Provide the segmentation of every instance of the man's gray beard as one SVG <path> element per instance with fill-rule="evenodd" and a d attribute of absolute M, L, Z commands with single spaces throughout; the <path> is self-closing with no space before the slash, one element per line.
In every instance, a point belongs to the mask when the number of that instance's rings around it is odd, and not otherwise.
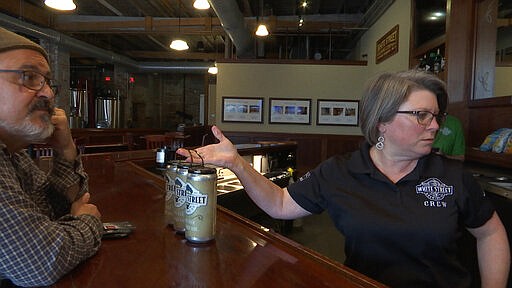
<path fill-rule="evenodd" d="M 0 121 L 0 126 L 9 134 L 13 136 L 19 137 L 23 139 L 29 143 L 35 143 L 42 142 L 53 134 L 54 130 L 54 125 L 51 123 L 49 115 L 43 115 L 41 121 L 47 125 L 42 126 L 38 126 L 31 123 L 29 114 L 24 120 L 21 125 L 15 125 L 7 123 L 4 121 Z"/>

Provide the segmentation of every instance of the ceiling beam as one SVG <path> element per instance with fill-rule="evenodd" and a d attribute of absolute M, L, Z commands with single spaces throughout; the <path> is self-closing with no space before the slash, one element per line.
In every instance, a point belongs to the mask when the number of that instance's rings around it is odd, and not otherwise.
<path fill-rule="evenodd" d="M 224 35 L 225 33 L 218 18 L 214 17 L 176 18 L 140 17 L 93 16 L 57 16 L 54 21 L 53 28 L 59 31 L 74 33 L 156 33 L 178 32 L 192 35 L 196 34 L 217 35 Z M 306 15 L 304 25 L 300 30 L 308 33 L 319 32 L 337 31 L 357 29 L 366 29 L 363 27 L 359 27 L 359 19 L 344 19 L 338 15 L 331 17 L 326 16 L 318 17 L 315 15 Z M 271 31 L 277 31 L 281 32 L 297 30 L 298 26 L 295 17 L 280 16 L 282 17 L 271 16 L 267 17 L 261 17 L 259 21 L 268 21 Z M 248 27 L 255 27 L 257 19 L 253 17 L 246 17 L 245 21 Z"/>
<path fill-rule="evenodd" d="M 217 60 L 224 59 L 224 53 L 212 52 L 202 52 L 180 51 L 174 51 L 168 50 L 170 51 L 126 51 L 126 54 L 133 58 L 142 59 L 178 59 L 201 60 L 210 60 L 214 61 Z"/>
<path fill-rule="evenodd" d="M 49 9 L 45 9 L 35 5 L 23 0 L 11 0 L 7 1 L 3 0 L 1 5 L 1 9 L 9 14 L 13 15 L 17 15 L 18 19 L 22 20 L 26 19 L 38 25 L 46 27 L 50 27 L 50 20 L 53 13 Z"/>
<path fill-rule="evenodd" d="M 53 29 L 60 31 L 74 33 L 84 32 L 93 33 L 133 33 L 170 32 L 177 32 L 177 31 L 195 34 L 199 34 L 203 33 L 210 34 L 223 35 L 224 31 L 218 18 L 207 17 L 187 18 L 178 18 L 142 17 L 91 16 L 56 16 L 53 25 Z"/>

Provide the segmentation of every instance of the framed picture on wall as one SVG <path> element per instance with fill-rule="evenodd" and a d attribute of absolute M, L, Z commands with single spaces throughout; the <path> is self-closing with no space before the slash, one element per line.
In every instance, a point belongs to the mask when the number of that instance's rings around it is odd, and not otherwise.
<path fill-rule="evenodd" d="M 358 126 L 359 111 L 358 107 L 360 102 L 356 100 L 317 100 L 317 125 L 333 125 L 354 126 Z"/>
<path fill-rule="evenodd" d="M 311 99 L 294 99 L 274 98 L 270 98 L 269 101 L 270 102 L 269 121 L 270 124 L 311 124 Z"/>
<path fill-rule="evenodd" d="M 222 97 L 222 122 L 242 122 L 263 123 L 263 98 L 257 98 L 259 97 L 250 98 L 224 97 Z"/>

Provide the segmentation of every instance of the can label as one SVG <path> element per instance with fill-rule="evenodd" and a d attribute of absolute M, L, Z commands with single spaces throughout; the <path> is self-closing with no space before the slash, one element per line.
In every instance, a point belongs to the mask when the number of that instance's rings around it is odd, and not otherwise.
<path fill-rule="evenodd" d="M 172 173 L 169 168 L 165 174 L 166 184 L 165 205 L 164 216 L 165 214 L 165 223 L 168 225 L 173 225 L 174 223 L 174 201 L 175 187 L 174 183 L 175 181 L 173 176 L 172 178 Z"/>
<path fill-rule="evenodd" d="M 175 183 L 175 207 L 180 208 L 186 203 L 187 196 L 186 193 L 186 182 L 179 178 L 176 178 Z"/>
<path fill-rule="evenodd" d="M 190 215 L 194 213 L 198 207 L 204 206 L 208 205 L 208 195 L 206 194 L 200 194 L 202 193 L 191 185 L 187 185 L 187 202 L 186 215 Z"/>
<path fill-rule="evenodd" d="M 189 172 L 186 190 L 187 194 L 187 202 L 185 212 L 185 237 L 188 241 L 198 243 L 206 242 L 214 239 L 215 235 L 216 219 L 216 205 L 217 201 L 216 188 L 216 174 L 201 174 L 190 174 Z"/>
<path fill-rule="evenodd" d="M 174 201 L 174 229 L 179 232 L 185 232 L 185 216 L 186 192 L 186 183 L 179 177 L 175 178 Z"/>

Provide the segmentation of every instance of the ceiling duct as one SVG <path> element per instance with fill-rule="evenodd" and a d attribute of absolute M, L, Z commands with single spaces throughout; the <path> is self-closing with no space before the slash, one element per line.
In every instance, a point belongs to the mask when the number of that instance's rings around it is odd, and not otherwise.
<path fill-rule="evenodd" d="M 206 73 L 209 67 L 214 64 L 210 62 L 164 62 L 152 63 L 138 62 L 130 58 L 97 47 L 55 31 L 50 29 L 42 28 L 34 25 L 0 13 L 0 26 L 11 29 L 14 31 L 21 32 L 35 38 L 44 39 L 50 42 L 69 48 L 71 51 L 80 53 L 109 63 L 122 65 L 137 69 L 137 72 L 172 72 L 195 73 Z"/>
<path fill-rule="evenodd" d="M 386 11 L 394 2 L 394 0 L 378 0 L 373 3 L 363 16 L 362 21 L 361 19 L 360 27 L 367 29 L 363 30 L 359 31 L 349 44 L 347 48 L 351 49 L 357 45 L 357 43 L 368 28 L 375 24 L 375 23 Z"/>
<path fill-rule="evenodd" d="M 231 40 L 236 48 L 236 54 L 238 58 L 255 58 L 254 43 L 253 45 L 254 40 L 251 32 L 247 27 L 242 13 L 241 13 L 235 0 L 210 0 L 211 6 L 219 19 L 224 30 Z"/>

